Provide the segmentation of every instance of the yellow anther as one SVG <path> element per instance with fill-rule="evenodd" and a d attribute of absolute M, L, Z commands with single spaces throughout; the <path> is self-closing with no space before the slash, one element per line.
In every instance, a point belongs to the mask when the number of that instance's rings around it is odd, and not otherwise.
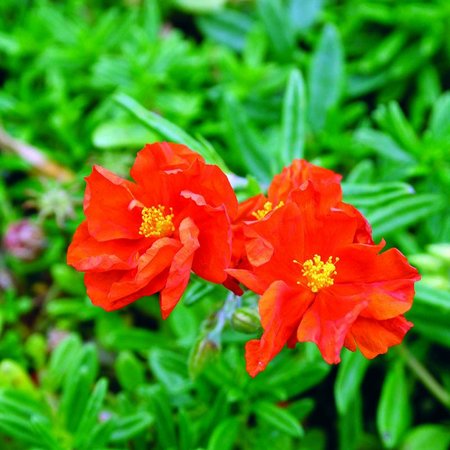
<path fill-rule="evenodd" d="M 306 283 L 313 293 L 317 293 L 321 288 L 332 286 L 334 283 L 334 278 L 337 273 L 335 264 L 339 261 L 339 258 L 334 258 L 330 256 L 326 262 L 322 261 L 320 256 L 316 254 L 312 259 L 308 259 L 303 263 L 298 262 L 297 260 L 293 260 L 294 263 L 302 266 L 302 275 L 306 278 Z M 299 280 L 296 284 L 300 284 Z"/>
<path fill-rule="evenodd" d="M 268 213 L 281 207 L 284 206 L 284 202 L 280 201 L 276 207 L 274 209 L 272 202 L 268 201 L 263 205 L 263 208 L 256 211 L 252 213 L 252 216 L 259 220 L 263 219 Z"/>
<path fill-rule="evenodd" d="M 175 230 L 173 223 L 174 214 L 172 208 L 170 208 L 170 214 L 165 214 L 165 207 L 161 205 L 155 206 L 142 208 L 142 222 L 139 230 L 139 234 L 145 237 L 163 237 L 171 235 Z"/>

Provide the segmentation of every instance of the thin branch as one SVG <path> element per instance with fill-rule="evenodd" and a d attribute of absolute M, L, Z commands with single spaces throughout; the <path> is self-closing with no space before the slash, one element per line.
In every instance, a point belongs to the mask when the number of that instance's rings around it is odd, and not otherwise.
<path fill-rule="evenodd" d="M 67 182 L 74 179 L 74 175 L 72 171 L 52 161 L 39 149 L 27 143 L 16 139 L 11 136 L 0 126 L 0 148 L 14 153 L 30 164 L 32 167 L 42 175 L 56 179 L 62 182 Z"/>
<path fill-rule="evenodd" d="M 435 398 L 447 408 L 450 409 L 450 394 L 439 383 L 433 376 L 406 347 L 404 344 L 397 346 L 399 352 L 404 359 L 406 363 L 415 375 L 424 385 Z"/>

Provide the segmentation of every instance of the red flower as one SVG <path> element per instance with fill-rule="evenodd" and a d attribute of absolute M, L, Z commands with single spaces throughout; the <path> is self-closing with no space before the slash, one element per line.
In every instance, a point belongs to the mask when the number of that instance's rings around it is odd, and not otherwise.
<path fill-rule="evenodd" d="M 328 210 L 324 205 L 334 204 L 333 194 L 329 192 L 319 196 L 312 183 L 290 193 L 290 201 L 272 213 L 270 220 L 262 220 L 244 225 L 244 232 L 247 240 L 245 246 L 251 269 L 230 269 L 229 273 L 249 288 L 262 295 L 259 305 L 261 320 L 264 331 L 261 339 L 249 341 L 246 346 L 247 370 L 252 377 L 265 368 L 270 360 L 286 345 L 293 347 L 298 342 L 315 341 L 327 363 L 336 363 L 340 361 L 340 353 L 343 345 L 353 351 L 358 347 L 366 357 L 371 358 L 387 351 L 388 347 L 398 344 L 412 325 L 401 315 L 410 309 L 414 293 L 414 282 L 420 278 L 416 269 L 410 266 L 404 256 L 396 248 L 380 253 L 385 244 L 373 245 L 361 217 L 354 208 L 340 202 Z"/>
<path fill-rule="evenodd" d="M 87 184 L 84 202 L 85 221 L 78 227 L 68 251 L 68 263 L 80 271 L 86 272 L 85 279 L 88 294 L 93 303 L 107 310 L 120 308 L 141 297 L 160 292 L 160 303 L 163 319 L 168 316 L 179 300 L 187 285 L 191 270 L 204 279 L 216 283 L 223 283 L 227 276 L 225 272 L 231 257 L 231 236 L 230 219 L 236 215 L 237 203 L 235 195 L 225 175 L 217 166 L 205 164 L 203 158 L 183 145 L 162 143 L 149 145 L 139 152 L 130 173 L 136 183 L 121 178 L 101 167 L 95 166 L 90 176 L 86 178 Z"/>
<path fill-rule="evenodd" d="M 232 226 L 233 234 L 232 255 L 231 268 L 249 269 L 248 256 L 245 248 L 248 242 L 248 238 L 244 232 L 244 227 L 252 223 L 269 220 L 273 211 L 282 207 L 291 200 L 291 192 L 300 189 L 304 189 L 308 186 L 314 190 L 314 195 L 317 200 L 313 207 L 318 207 L 325 211 L 332 207 L 338 206 L 357 218 L 359 223 L 358 232 L 359 242 L 372 243 L 371 230 L 370 226 L 366 220 L 355 208 L 350 205 L 342 203 L 342 192 L 340 181 L 342 177 L 330 170 L 316 166 L 302 159 L 297 159 L 288 167 L 284 168 L 282 172 L 274 177 L 268 191 L 267 197 L 262 194 L 254 196 L 239 204 L 238 213 Z M 237 281 L 230 274 L 225 285 L 238 295 L 242 294 Z M 261 253 L 257 256 L 261 262 L 267 253 L 261 248 Z"/>

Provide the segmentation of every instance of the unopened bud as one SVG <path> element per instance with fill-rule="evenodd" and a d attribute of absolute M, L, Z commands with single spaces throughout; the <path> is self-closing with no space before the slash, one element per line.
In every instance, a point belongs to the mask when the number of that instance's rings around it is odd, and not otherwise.
<path fill-rule="evenodd" d="M 252 308 L 246 307 L 240 307 L 235 310 L 232 316 L 231 320 L 231 324 L 233 328 L 237 331 L 245 333 L 254 333 L 258 331 L 261 327 L 259 314 L 257 310 Z"/>
<path fill-rule="evenodd" d="M 207 363 L 216 357 L 219 351 L 219 347 L 217 343 L 216 343 L 207 336 L 199 338 L 193 347 L 190 353 L 189 359 L 188 366 L 189 373 L 191 378 L 196 378 L 203 370 Z"/>
<path fill-rule="evenodd" d="M 21 260 L 26 261 L 31 261 L 36 258 L 44 247 L 45 241 L 43 232 L 40 226 L 28 220 L 26 219 L 10 224 L 7 229 L 3 241 L 5 249 L 8 253 Z"/>

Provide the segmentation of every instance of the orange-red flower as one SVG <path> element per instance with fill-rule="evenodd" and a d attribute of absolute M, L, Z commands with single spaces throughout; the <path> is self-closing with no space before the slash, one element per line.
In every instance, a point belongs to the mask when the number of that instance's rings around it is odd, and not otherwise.
<path fill-rule="evenodd" d="M 236 215 L 237 209 L 236 197 L 224 173 L 216 166 L 206 164 L 201 156 L 182 145 L 167 143 L 149 144 L 139 152 L 131 171 L 131 175 L 135 182 L 126 180 L 97 165 L 88 178 L 84 202 L 85 221 L 78 227 L 68 251 L 68 263 L 80 271 L 85 272 L 85 282 L 88 294 L 93 303 L 107 310 L 120 308 L 141 297 L 159 292 L 162 316 L 166 318 L 178 302 L 188 283 L 191 270 L 204 279 L 216 283 L 223 283 L 227 276 L 225 270 L 229 265 L 231 254 L 231 235 L 230 220 Z"/>
<path fill-rule="evenodd" d="M 298 342 L 315 342 L 327 363 L 338 363 L 343 345 L 353 351 L 358 347 L 366 357 L 371 358 L 387 351 L 388 347 L 398 344 L 412 325 L 401 315 L 411 308 L 414 291 L 414 282 L 420 278 L 418 273 L 398 250 L 392 249 L 380 253 L 385 244 L 374 245 L 361 218 L 354 208 L 333 199 L 334 194 L 326 191 L 318 194 L 313 183 L 308 183 L 290 192 L 290 201 L 272 212 L 270 219 L 244 224 L 245 248 L 251 268 L 228 270 L 231 275 L 260 295 L 259 309 L 264 332 L 260 339 L 249 341 L 246 346 L 247 370 L 252 377 L 263 370 L 285 344 L 292 347 Z"/>
<path fill-rule="evenodd" d="M 347 211 L 349 215 L 354 215 L 358 220 L 358 242 L 373 243 L 370 226 L 364 217 L 353 207 L 342 202 L 341 176 L 330 170 L 312 164 L 302 159 L 296 159 L 279 174 L 274 177 L 269 187 L 267 197 L 262 194 L 254 196 L 239 204 L 238 213 L 232 225 L 233 239 L 231 268 L 245 269 L 249 268 L 247 253 L 245 249 L 249 239 L 244 232 L 244 228 L 252 223 L 270 220 L 273 211 L 283 207 L 287 203 L 291 202 L 291 193 L 298 189 L 306 189 L 307 186 L 314 191 L 314 196 L 317 200 L 312 207 L 326 211 L 332 207 L 338 207 Z M 230 275 L 225 285 L 237 294 L 242 293 L 236 280 Z M 257 258 L 262 259 L 267 252 L 262 251 Z"/>

